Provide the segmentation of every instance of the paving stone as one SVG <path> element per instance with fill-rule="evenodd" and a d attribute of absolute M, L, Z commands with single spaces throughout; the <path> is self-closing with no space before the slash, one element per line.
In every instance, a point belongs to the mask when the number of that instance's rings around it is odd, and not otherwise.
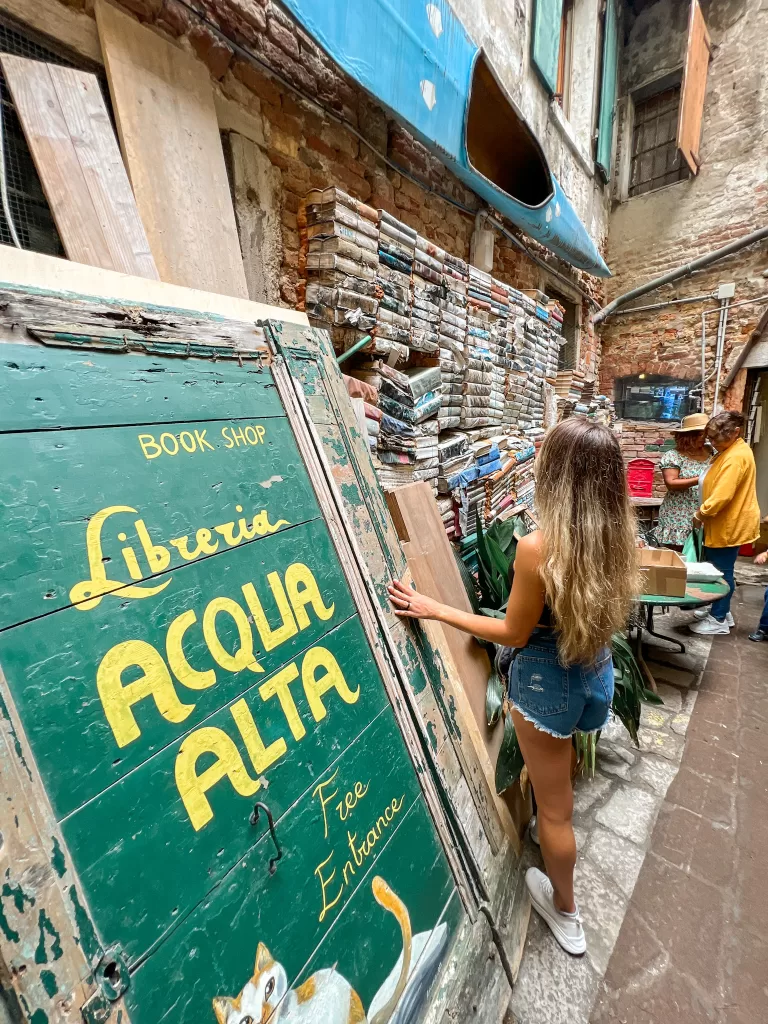
<path fill-rule="evenodd" d="M 595 816 L 596 821 L 618 835 L 631 840 L 639 845 L 646 843 L 649 837 L 660 801 L 656 795 L 632 786 L 620 786 L 606 804 L 598 810 Z"/>
<path fill-rule="evenodd" d="M 672 731 L 678 735 L 684 736 L 686 734 L 690 721 L 690 714 L 677 714 L 670 720 L 669 725 Z"/>
<path fill-rule="evenodd" d="M 669 711 L 676 713 L 681 712 L 683 696 L 679 689 L 664 683 L 658 683 L 658 695 L 664 702 L 664 708 Z"/>
<path fill-rule="evenodd" d="M 658 730 L 666 729 L 670 721 L 670 714 L 659 707 L 645 704 L 641 710 L 641 726 Z"/>
<path fill-rule="evenodd" d="M 663 797 L 677 774 L 678 766 L 665 760 L 645 755 L 640 761 L 633 773 L 633 781 L 637 782 L 641 781 L 646 783 L 658 794 Z"/>
<path fill-rule="evenodd" d="M 673 734 L 650 729 L 640 729 L 638 736 L 641 750 L 657 754 L 671 760 L 680 761 L 682 741 Z"/>
<path fill-rule="evenodd" d="M 606 726 L 601 732 L 600 743 L 606 741 L 621 745 L 631 743 L 631 739 L 625 727 L 617 717 L 612 717 Z"/>
<path fill-rule="evenodd" d="M 601 771 L 606 774 L 620 778 L 626 781 L 630 781 L 630 769 L 634 759 L 630 752 L 610 744 L 601 742 L 598 746 L 597 753 L 597 762 Z M 628 761 L 622 754 L 632 757 L 632 761 Z"/>
<path fill-rule="evenodd" d="M 587 957 L 576 958 L 568 955 L 558 946 L 550 931 L 536 912 L 532 911 L 525 951 L 517 981 L 508 1007 L 516 1024 L 587 1024 L 600 980 Z"/>
<path fill-rule="evenodd" d="M 631 842 L 601 828 L 596 828 L 590 837 L 585 853 L 587 858 L 594 862 L 600 869 L 603 875 L 615 883 L 627 897 L 632 895 L 644 858 L 644 852 Z"/>
<path fill-rule="evenodd" d="M 574 815 L 584 815 L 595 803 L 604 799 L 610 790 L 612 785 L 611 780 L 597 776 L 593 779 L 581 779 L 577 781 L 574 796 Z"/>
<path fill-rule="evenodd" d="M 577 863 L 574 880 L 575 891 L 587 940 L 587 957 L 595 970 L 602 977 L 605 973 L 618 936 L 626 909 L 628 898 L 619 887 L 605 877 L 591 860 L 585 858 Z"/>
<path fill-rule="evenodd" d="M 574 833 L 576 841 L 577 852 L 580 854 L 585 847 L 589 839 L 590 834 L 588 830 L 574 826 Z"/>
<path fill-rule="evenodd" d="M 689 666 L 679 667 L 651 660 L 647 660 L 648 667 L 658 684 L 663 682 L 688 689 L 696 683 L 701 673 L 701 667 L 697 661 Z"/>

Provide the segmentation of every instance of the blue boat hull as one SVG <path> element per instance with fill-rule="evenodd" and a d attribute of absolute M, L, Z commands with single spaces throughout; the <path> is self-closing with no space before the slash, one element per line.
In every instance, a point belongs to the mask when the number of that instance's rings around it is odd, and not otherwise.
<path fill-rule="evenodd" d="M 445 0 L 283 0 L 287 8 L 326 52 L 348 74 L 380 102 L 451 169 L 459 179 L 505 217 L 570 264 L 600 277 L 611 274 L 580 219 L 549 169 L 541 148 L 520 114 L 492 76 L 491 68 Z M 507 173 L 505 152 L 513 165 L 519 152 L 527 154 L 517 172 L 517 196 L 499 185 L 516 177 Z M 530 162 L 532 186 L 525 184 L 526 159 Z"/>

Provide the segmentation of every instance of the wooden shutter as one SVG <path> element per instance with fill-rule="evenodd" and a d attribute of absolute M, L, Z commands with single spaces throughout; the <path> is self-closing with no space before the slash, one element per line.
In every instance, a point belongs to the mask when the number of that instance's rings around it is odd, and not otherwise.
<path fill-rule="evenodd" d="M 677 143 L 683 157 L 689 165 L 692 174 L 696 175 L 700 166 L 699 151 L 703 110 L 711 48 L 710 38 L 698 0 L 692 0 L 690 9 L 688 37 L 681 96 L 678 126 Z"/>
<path fill-rule="evenodd" d="M 618 21 L 615 0 L 607 0 L 603 44 L 603 58 L 601 92 L 598 125 L 598 136 L 596 160 L 597 165 L 607 180 L 610 175 L 612 158 L 613 128 L 616 104 L 618 43 Z"/>
<path fill-rule="evenodd" d="M 532 61 L 551 95 L 556 94 L 558 83 L 558 65 L 560 46 L 562 12 L 563 0 L 535 0 L 532 39 Z"/>

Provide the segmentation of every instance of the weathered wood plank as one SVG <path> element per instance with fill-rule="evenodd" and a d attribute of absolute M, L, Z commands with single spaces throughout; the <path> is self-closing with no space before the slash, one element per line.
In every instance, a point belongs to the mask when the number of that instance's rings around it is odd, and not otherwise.
<path fill-rule="evenodd" d="M 158 280 L 159 276 L 139 214 L 97 77 L 80 70 L 49 64 L 49 73 L 111 257 L 114 270 Z"/>
<path fill-rule="evenodd" d="M 295 656 L 299 675 L 289 687 L 305 735 L 295 737 L 275 696 L 264 700 L 258 693 L 263 679 L 204 721 L 206 729 L 218 729 L 230 738 L 251 780 L 262 780 L 257 791 L 240 793 L 225 775 L 204 792 L 211 817 L 196 829 L 180 793 L 179 767 L 184 761 L 182 729 L 173 743 L 62 822 L 63 833 L 93 908 L 94 922 L 105 944 L 120 941 L 132 965 L 171 931 L 184 926 L 185 919 L 247 855 L 266 828 L 266 820 L 249 827 L 249 818 L 255 801 L 263 801 L 270 807 L 279 839 L 288 819 L 300 812 L 300 806 L 319 800 L 311 795 L 322 776 L 332 775 L 340 757 L 342 765 L 353 761 L 360 782 L 369 787 L 366 805 L 382 808 L 392 800 L 393 778 L 411 801 L 419 789 L 409 762 L 398 755 L 403 751 L 391 713 L 381 714 L 388 705 L 359 622 L 353 618 L 315 643 L 334 654 L 354 701 L 348 704 L 333 688 L 321 698 L 327 716 L 316 722 L 302 684 L 303 657 Z M 244 719 L 243 701 L 274 763 L 256 770 L 250 760 L 240 724 Z M 345 793 L 333 784 L 324 793 L 333 798 L 325 813 L 332 814 Z M 213 756 L 202 752 L 199 773 Z M 322 836 L 315 836 L 309 850 L 312 856 Z M 314 894 L 318 883 L 310 874 L 307 881 Z M 392 753 L 384 759 L 376 754 L 384 749 Z"/>
<path fill-rule="evenodd" d="M 94 993 L 93 970 L 102 954 L 85 901 L 62 837 L 54 819 L 19 718 L 0 667 L 0 789 L 4 795 L 0 805 L 0 869 L 3 875 L 2 910 L 2 937 L 3 1009 L 14 1019 L 55 1020 L 61 1024 L 82 1024 L 81 1004 Z M 122 998 L 113 1003 L 103 1023 L 128 1020 Z"/>
<path fill-rule="evenodd" d="M 199 359 L 171 359 L 126 353 L 116 354 L 92 351 L 78 351 L 19 344 L 0 344 L 0 432 L 199 421 L 203 407 L 217 419 L 284 416 L 269 370 L 255 363 L 243 365 Z"/>
<path fill-rule="evenodd" d="M 235 871 L 196 908 L 182 927 L 173 931 L 134 973 L 127 1000 L 134 1024 L 156 1024 L 157 1020 L 181 1024 L 216 996 L 236 996 L 251 976 L 258 943 L 262 942 L 284 968 L 290 985 L 327 935 L 325 968 L 350 959 L 351 953 L 337 935 L 338 920 L 354 910 L 355 895 L 371 885 L 363 876 L 372 870 L 383 877 L 402 898 L 413 903 L 417 928 L 436 922 L 446 901 L 444 860 L 436 848 L 433 830 L 406 762 L 398 756 L 381 760 L 376 781 L 363 742 L 351 746 L 337 763 L 338 773 L 332 781 L 341 796 L 371 779 L 371 788 L 343 822 L 334 805 L 327 806 L 327 836 L 320 801 L 309 792 L 277 826 L 277 837 L 285 853 L 271 876 L 267 864 L 275 851 L 267 835 L 239 863 Z M 402 943 L 394 939 L 388 912 L 367 898 L 365 917 L 356 915 L 359 956 L 349 983 L 373 987 L 381 983 L 394 965 Z M 386 712 L 393 749 L 399 752 L 402 741 L 390 710 Z M 350 833 L 357 849 L 373 829 L 368 855 L 355 857 L 350 847 Z M 376 824 L 395 800 L 391 825 Z M 422 882 L 430 874 L 436 879 L 434 889 Z M 317 781 L 329 781 L 333 773 L 325 772 Z M 226 941 L 212 941 L 214 935 L 226 936 Z"/>
<path fill-rule="evenodd" d="M 354 609 L 323 523 L 319 521 L 190 564 L 177 572 L 159 577 L 156 582 L 171 580 L 166 592 L 142 600 L 107 596 L 98 607 L 85 611 L 72 607 L 0 632 L 0 657 L 57 816 L 61 819 L 138 767 L 167 744 L 201 726 L 208 716 L 258 683 L 352 614 Z M 306 564 L 314 577 L 323 605 L 307 606 L 303 624 L 289 608 L 284 621 L 295 630 L 270 651 L 260 636 L 243 588 L 252 585 L 271 627 L 278 628 L 283 617 L 277 609 L 274 592 L 285 594 L 286 569 L 292 564 Z M 121 688 L 146 673 L 165 689 L 155 689 L 166 712 L 162 715 L 149 693 L 119 718 L 121 729 L 116 733 L 106 716 L 105 700 L 119 707 L 127 706 Z M 241 662 L 234 661 L 214 645 L 215 637 L 229 655 L 245 650 Z M 223 599 L 228 603 L 213 619 L 207 610 Z M 273 592 L 266 576 L 276 570 L 281 578 Z M 104 697 L 96 684 L 101 671 Z"/>
<path fill-rule="evenodd" d="M 49 66 L 42 62 L 5 54 L 0 57 L 4 75 L 8 84 L 47 199 L 68 258 L 107 269 L 117 269 L 96 210 L 50 75 Z"/>
<path fill-rule="evenodd" d="M 95 602 L 146 597 L 161 582 L 143 583 L 230 548 L 261 541 L 266 536 L 318 517 L 320 510 L 300 458 L 291 451 L 292 435 L 286 419 L 209 421 L 92 430 L 0 434 L 0 527 L 5 538 L 0 554 L 0 629 L 75 604 L 82 605 L 81 615 Z M 258 442 L 234 444 L 237 432 Z"/>
<path fill-rule="evenodd" d="M 122 149 L 136 200 L 158 270 L 163 280 L 245 298 L 247 289 L 234 214 L 208 70 L 201 62 L 152 30 L 102 0 L 96 0 L 95 11 Z"/>

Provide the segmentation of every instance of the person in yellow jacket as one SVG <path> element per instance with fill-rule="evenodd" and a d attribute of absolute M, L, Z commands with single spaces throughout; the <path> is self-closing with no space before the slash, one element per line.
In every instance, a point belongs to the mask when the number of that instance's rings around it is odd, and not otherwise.
<path fill-rule="evenodd" d="M 701 505 L 694 519 L 694 525 L 704 527 L 704 558 L 722 571 L 730 593 L 714 603 L 707 617 L 690 625 L 691 631 L 700 634 L 728 634 L 733 621 L 730 611 L 731 599 L 735 589 L 734 570 L 740 546 L 756 541 L 760 534 L 760 512 L 756 492 L 756 469 L 752 452 L 741 436 L 745 418 L 737 412 L 720 412 L 709 421 L 706 434 L 718 452 L 703 480 Z"/>

